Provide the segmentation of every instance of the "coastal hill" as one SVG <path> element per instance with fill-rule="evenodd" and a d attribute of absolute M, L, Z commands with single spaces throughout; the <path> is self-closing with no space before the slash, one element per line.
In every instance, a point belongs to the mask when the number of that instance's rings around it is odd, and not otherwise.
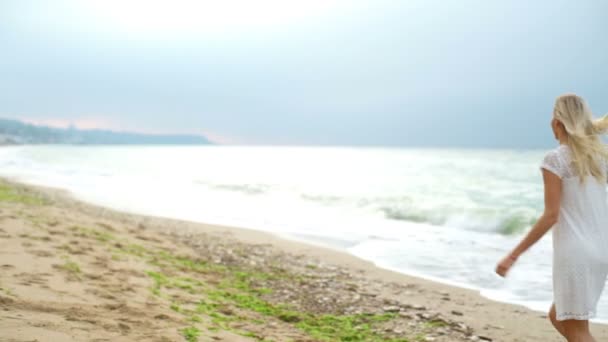
<path fill-rule="evenodd" d="M 0 145 L 17 144 L 81 144 L 85 145 L 106 144 L 123 144 L 127 145 L 142 144 L 193 145 L 212 144 L 212 142 L 202 135 L 158 135 L 93 129 L 91 130 L 84 130 L 73 127 L 67 128 L 58 128 L 46 126 L 29 124 L 17 120 L 7 119 L 0 119 Z"/>

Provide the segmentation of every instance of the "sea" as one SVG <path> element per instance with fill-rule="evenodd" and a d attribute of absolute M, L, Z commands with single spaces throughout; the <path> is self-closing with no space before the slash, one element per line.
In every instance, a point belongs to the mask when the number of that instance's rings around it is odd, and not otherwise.
<path fill-rule="evenodd" d="M 517 244 L 543 211 L 543 186 L 539 165 L 546 150 L 406 148 L 232 146 L 73 146 L 38 145 L 0 147 L 0 175 L 23 183 L 48 186 L 67 190 L 77 198 L 94 204 L 128 212 L 266 231 L 287 238 L 344 251 L 370 261 L 380 267 L 456 286 L 477 290 L 483 296 L 500 301 L 525 305 L 532 309 L 546 312 L 552 301 L 552 246 L 550 232 L 522 256 L 506 279 L 494 274 L 495 264 Z M 604 294 L 599 303 L 596 322 L 608 323 L 608 294 Z"/>

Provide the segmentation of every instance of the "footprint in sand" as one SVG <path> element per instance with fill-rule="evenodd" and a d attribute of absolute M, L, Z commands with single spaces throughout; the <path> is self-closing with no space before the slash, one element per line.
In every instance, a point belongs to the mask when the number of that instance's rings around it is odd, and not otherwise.
<path fill-rule="evenodd" d="M 122 322 L 118 324 L 119 329 L 124 333 L 128 333 L 131 329 L 131 327 L 130 326 Z"/>
<path fill-rule="evenodd" d="M 34 251 L 30 251 L 30 253 L 38 257 L 50 257 L 54 255 L 54 254 L 48 251 L 44 250 L 32 250 Z"/>
<path fill-rule="evenodd" d="M 60 236 L 64 236 L 67 234 L 63 231 L 57 230 L 49 230 L 48 233 L 53 236 L 57 235 Z"/>
<path fill-rule="evenodd" d="M 55 220 L 47 222 L 46 221 L 46 225 L 52 227 L 54 227 L 58 225 L 59 223 L 59 221 Z"/>
<path fill-rule="evenodd" d="M 24 273 L 20 273 L 15 276 L 16 278 L 20 280 L 20 284 L 28 286 L 33 284 L 40 285 L 46 285 L 47 283 L 47 279 L 42 275 L 44 274 Z"/>
<path fill-rule="evenodd" d="M 0 228 L 0 238 L 11 238 L 11 235 L 10 235 L 4 230 Z"/>
<path fill-rule="evenodd" d="M 100 222 L 95 223 L 100 227 L 105 229 L 109 231 L 113 231 L 113 232 L 117 230 L 111 226 L 111 225 Z"/>
<path fill-rule="evenodd" d="M 92 294 L 100 298 L 110 300 L 116 300 L 117 298 L 109 292 L 93 288 L 91 289 L 86 289 L 85 292 L 88 293 Z"/>
<path fill-rule="evenodd" d="M 112 324 L 104 324 L 103 326 L 106 331 L 115 332 L 119 332 L 123 334 L 124 335 L 130 332 L 131 328 L 131 327 L 123 323 L 120 323 L 116 325 Z"/>

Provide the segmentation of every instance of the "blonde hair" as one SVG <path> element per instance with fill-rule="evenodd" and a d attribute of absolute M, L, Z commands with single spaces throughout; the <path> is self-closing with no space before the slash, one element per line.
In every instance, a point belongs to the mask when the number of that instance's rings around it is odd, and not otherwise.
<path fill-rule="evenodd" d="M 608 130 L 608 114 L 598 119 L 594 119 L 592 113 L 584 99 L 574 94 L 565 94 L 558 97 L 555 102 L 554 111 L 554 117 L 563 124 L 568 137 L 567 143 L 572 153 L 572 160 L 574 168 L 583 183 L 587 175 L 591 175 L 599 181 L 605 183 L 606 179 L 604 162 L 608 159 L 608 148 L 600 138 L 600 134 L 605 134 Z"/>

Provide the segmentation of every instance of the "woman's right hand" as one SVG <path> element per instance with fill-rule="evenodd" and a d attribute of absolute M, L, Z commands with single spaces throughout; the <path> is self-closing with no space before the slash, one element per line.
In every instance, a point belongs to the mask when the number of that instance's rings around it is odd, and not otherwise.
<path fill-rule="evenodd" d="M 498 263 L 496 267 L 495 272 L 502 277 L 505 277 L 508 272 L 514 263 L 516 262 L 517 258 L 509 254 Z"/>

